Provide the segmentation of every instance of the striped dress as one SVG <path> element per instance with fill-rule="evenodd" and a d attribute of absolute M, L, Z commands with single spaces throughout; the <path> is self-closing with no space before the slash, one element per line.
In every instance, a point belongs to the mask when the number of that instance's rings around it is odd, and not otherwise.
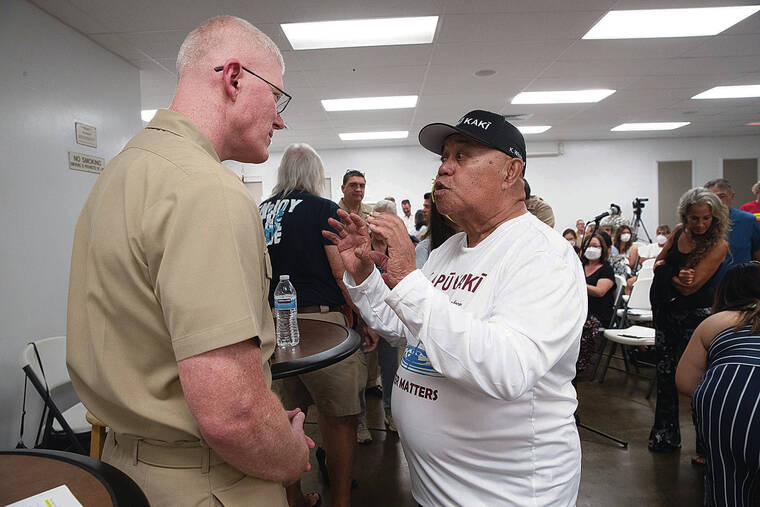
<path fill-rule="evenodd" d="M 750 327 L 746 326 L 737 331 L 730 328 L 719 333 L 710 345 L 707 356 L 707 370 L 701 383 L 694 393 L 692 404 L 697 432 L 705 444 L 707 453 L 707 465 L 705 473 L 705 506 L 760 506 L 760 335 L 750 333 Z"/>

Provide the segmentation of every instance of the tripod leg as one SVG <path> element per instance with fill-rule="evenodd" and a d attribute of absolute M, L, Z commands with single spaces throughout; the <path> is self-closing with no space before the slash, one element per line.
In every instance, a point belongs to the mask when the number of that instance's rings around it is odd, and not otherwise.
<path fill-rule="evenodd" d="M 627 449 L 628 447 L 628 442 L 617 438 L 594 428 L 588 426 L 580 422 L 580 420 L 576 414 L 576 425 L 581 428 L 618 443 L 622 448 Z"/>

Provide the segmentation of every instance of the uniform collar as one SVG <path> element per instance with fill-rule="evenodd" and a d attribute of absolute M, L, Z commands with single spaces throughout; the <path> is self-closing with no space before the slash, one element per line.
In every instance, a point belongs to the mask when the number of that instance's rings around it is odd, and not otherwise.
<path fill-rule="evenodd" d="M 209 153 L 217 162 L 221 162 L 219 157 L 211 143 L 208 139 L 193 123 L 180 113 L 172 110 L 160 109 L 155 115 L 151 121 L 146 127 L 146 129 L 163 130 L 187 139 L 201 147 L 205 151 Z"/>

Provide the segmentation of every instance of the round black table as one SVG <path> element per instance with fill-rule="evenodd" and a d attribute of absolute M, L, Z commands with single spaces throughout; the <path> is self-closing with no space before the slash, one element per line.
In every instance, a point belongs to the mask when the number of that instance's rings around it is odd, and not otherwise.
<path fill-rule="evenodd" d="M 360 346 L 360 337 L 357 332 L 344 326 L 338 324 L 299 317 L 298 322 L 300 338 L 299 345 L 286 349 L 277 347 L 271 359 L 271 370 L 273 379 L 278 379 L 310 372 L 330 365 L 340 361 L 354 353 Z"/>
<path fill-rule="evenodd" d="M 129 476 L 112 466 L 83 455 L 60 451 L 32 449 L 0 451 L 0 505 L 10 504 L 65 484 L 83 506 L 122 506 L 149 507 L 148 501 L 140 488 Z"/>

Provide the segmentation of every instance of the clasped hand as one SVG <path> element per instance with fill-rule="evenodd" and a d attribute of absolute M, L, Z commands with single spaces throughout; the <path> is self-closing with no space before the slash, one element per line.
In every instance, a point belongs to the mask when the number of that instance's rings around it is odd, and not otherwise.
<path fill-rule="evenodd" d="M 328 219 L 328 223 L 338 234 L 323 229 L 322 234 L 337 246 L 346 270 L 354 279 L 357 284 L 361 283 L 372 273 L 376 264 L 384 270 L 383 278 L 391 289 L 416 268 L 414 246 L 401 219 L 391 214 L 374 212 L 368 217 L 369 229 L 358 215 L 347 213 L 340 209 L 336 212 L 341 220 Z M 388 256 L 372 250 L 370 244 L 370 232 L 378 238 L 386 242 L 388 249 Z"/>

